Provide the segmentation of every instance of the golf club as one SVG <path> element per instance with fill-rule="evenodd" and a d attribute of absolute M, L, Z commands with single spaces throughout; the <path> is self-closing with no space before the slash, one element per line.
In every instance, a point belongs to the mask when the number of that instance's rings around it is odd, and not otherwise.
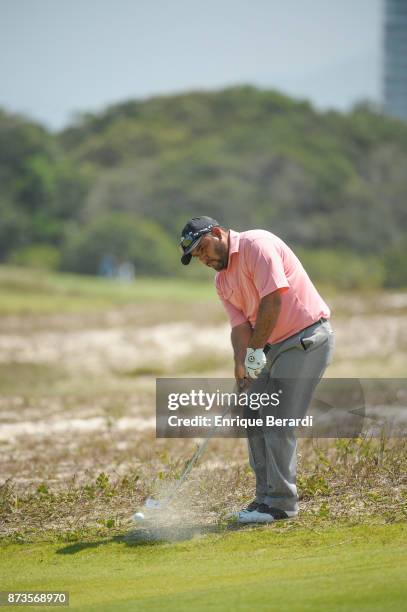
<path fill-rule="evenodd" d="M 206 449 L 215 432 L 216 428 L 217 427 L 213 426 L 205 440 L 196 450 L 187 463 L 185 469 L 172 490 L 163 500 L 159 500 L 152 498 L 147 498 L 144 505 L 145 508 L 151 510 L 160 510 L 165 508 L 169 505 L 176 495 L 187 478 L 194 466 L 202 456 Z M 236 383 L 232 392 L 240 395 L 247 387 L 243 386 L 239 390 L 239 386 Z M 144 515 L 142 512 L 138 512 L 133 515 L 133 519 L 137 521 L 144 520 Z M 222 414 L 222 418 L 226 416 L 232 407 L 228 405 L 226 409 Z"/>

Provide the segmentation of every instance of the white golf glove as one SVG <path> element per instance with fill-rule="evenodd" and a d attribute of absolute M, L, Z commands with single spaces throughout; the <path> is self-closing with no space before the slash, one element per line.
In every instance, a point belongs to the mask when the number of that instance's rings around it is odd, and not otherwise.
<path fill-rule="evenodd" d="M 266 356 L 261 348 L 255 349 L 251 348 L 247 348 L 246 352 L 246 356 L 244 364 L 246 369 L 246 374 L 249 378 L 253 379 L 257 378 L 267 362 Z"/>

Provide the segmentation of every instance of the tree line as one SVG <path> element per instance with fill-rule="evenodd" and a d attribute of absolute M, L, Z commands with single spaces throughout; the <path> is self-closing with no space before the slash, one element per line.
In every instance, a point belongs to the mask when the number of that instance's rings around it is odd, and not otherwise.
<path fill-rule="evenodd" d="M 311 272 L 320 280 L 344 286 L 406 286 L 407 124 L 381 115 L 366 103 L 357 105 L 348 113 L 316 111 L 308 102 L 295 100 L 276 92 L 241 86 L 214 92 L 195 92 L 116 104 L 97 114 L 83 114 L 62 132 L 54 133 L 26 118 L 0 110 L 0 261 L 94 274 L 98 273 L 103 257 L 132 262 L 138 275 L 163 275 L 185 273 L 180 267 L 176 241 L 185 222 L 191 216 L 205 214 L 215 217 L 223 225 L 240 231 L 258 226 L 277 233 L 301 254 Z"/>

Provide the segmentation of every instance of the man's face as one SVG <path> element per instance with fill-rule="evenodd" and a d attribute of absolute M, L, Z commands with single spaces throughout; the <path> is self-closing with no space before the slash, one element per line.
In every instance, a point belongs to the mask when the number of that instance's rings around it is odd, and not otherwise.
<path fill-rule="evenodd" d="M 201 263 L 218 271 L 225 269 L 228 264 L 228 246 L 227 239 L 220 234 L 218 235 L 206 234 L 195 249 L 191 253 L 192 257 L 197 257 Z"/>

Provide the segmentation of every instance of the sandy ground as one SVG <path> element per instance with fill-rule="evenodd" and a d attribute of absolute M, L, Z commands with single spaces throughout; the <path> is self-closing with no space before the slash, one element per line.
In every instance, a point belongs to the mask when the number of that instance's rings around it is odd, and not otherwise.
<path fill-rule="evenodd" d="M 113 310 L 104 314 L 4 317 L 0 324 L 0 383 L 2 391 L 0 398 L 0 468 L 3 481 L 12 478 L 17 487 L 34 487 L 45 480 L 54 483 L 85 479 L 103 471 L 118 475 L 165 452 L 171 455 L 177 447 L 185 457 L 193 449 L 194 441 L 155 440 L 155 375 L 230 377 L 232 365 L 228 326 L 218 306 L 204 306 L 204 316 L 197 306 L 193 311 L 156 305 L 144 313 L 140 306 Z M 343 377 L 404 377 L 406 372 L 407 328 L 406 324 L 407 298 L 405 294 L 381 294 L 375 301 L 355 296 L 338 296 L 333 304 L 333 325 L 336 335 L 336 354 L 328 375 Z M 244 442 L 223 441 L 222 446 L 230 460 L 245 460 Z M 206 459 L 216 463 L 213 452 Z"/>

